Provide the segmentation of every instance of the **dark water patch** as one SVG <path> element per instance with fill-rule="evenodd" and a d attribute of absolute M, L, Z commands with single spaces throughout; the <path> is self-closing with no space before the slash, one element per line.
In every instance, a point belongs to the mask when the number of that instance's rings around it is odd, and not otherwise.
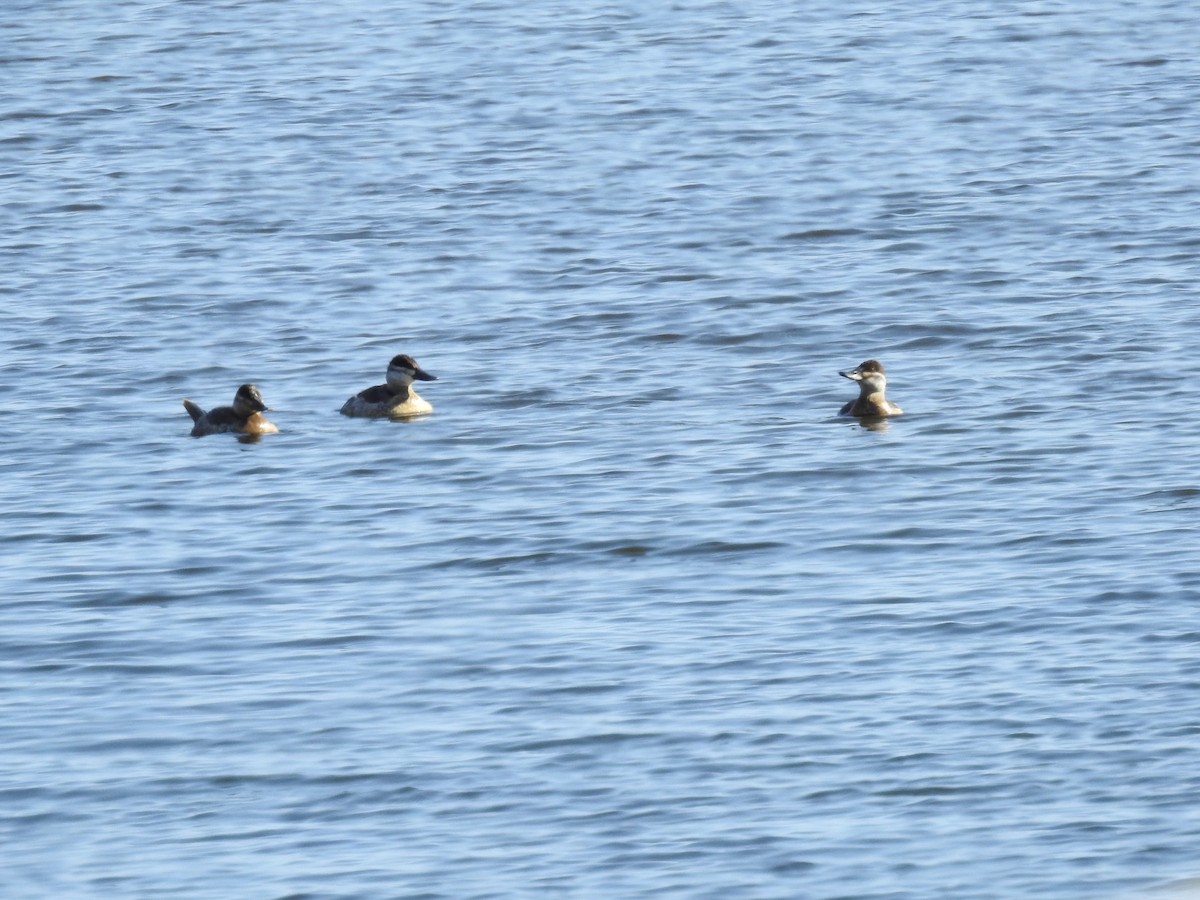
<path fill-rule="evenodd" d="M 642 557 L 654 551 L 653 546 L 642 544 L 621 544 L 616 546 L 603 547 L 595 548 L 601 550 L 606 553 L 616 556 L 634 558 Z"/>
<path fill-rule="evenodd" d="M 815 228 L 803 231 L 790 232 L 781 236 L 780 240 L 801 242 L 826 240 L 845 237 L 855 237 L 865 233 L 861 230 L 854 228 Z"/>
<path fill-rule="evenodd" d="M 277 841 L 288 833 L 287 829 L 279 827 L 269 828 L 248 828 L 194 835 L 180 839 L 185 843 L 204 844 L 211 844 L 215 843 L 228 844 L 247 843 L 256 844 L 265 840 Z"/>
<path fill-rule="evenodd" d="M 150 751 L 174 748 L 186 742 L 176 738 L 144 737 L 113 738 L 96 741 L 82 745 L 77 748 L 77 752 L 104 754 L 125 751 Z M 110 672 L 120 671 L 126 674 L 137 674 L 139 670 L 129 669 L 120 670 L 115 667 L 93 667 Z"/>
<path fill-rule="evenodd" d="M 667 552 L 673 556 L 700 556 L 751 553 L 782 548 L 788 545 L 778 542 L 766 541 L 733 542 L 729 541 L 707 540 L 690 546 L 678 548 Z"/>
<path fill-rule="evenodd" d="M 18 121 L 48 119 L 53 119 L 58 117 L 57 113 L 48 112 L 36 110 L 26 110 L 20 109 L 0 112 L 0 122 L 9 121 Z"/>
<path fill-rule="evenodd" d="M 69 602 L 75 607 L 81 609 L 100 609 L 125 606 L 145 606 L 198 602 L 208 602 L 216 593 L 225 599 L 240 598 L 247 601 L 255 601 L 260 594 L 253 586 L 239 585 L 222 586 L 218 591 L 207 585 L 183 589 L 177 587 L 169 591 L 132 591 L 121 589 L 96 590 L 92 589 L 73 591 L 63 597 L 64 602 Z M 227 575 L 227 569 L 215 567 L 213 571 Z"/>
<path fill-rule="evenodd" d="M 662 735 L 650 732 L 632 733 L 610 732 L 525 742 L 495 747 L 496 751 L 504 753 L 541 753 L 545 751 L 554 751 L 577 748 L 612 748 L 627 744 L 637 744 L 661 739 Z"/>
<path fill-rule="evenodd" d="M 1132 67 L 1155 68 L 1162 66 L 1168 65 L 1172 60 L 1160 57 L 1148 57 L 1111 64 L 1118 67 Z"/>
<path fill-rule="evenodd" d="M 877 796 L 896 799 L 907 798 L 916 800 L 925 799 L 933 799 L 966 795 L 990 794 L 995 790 L 995 786 L 989 784 L 985 785 L 963 785 L 955 786 L 929 785 L 891 788 L 878 791 Z"/>
<path fill-rule="evenodd" d="M 177 595 L 161 592 L 145 592 L 129 594 L 118 602 L 129 605 L 164 604 L 180 599 Z M 94 598 L 91 605 L 105 605 L 105 601 Z"/>
<path fill-rule="evenodd" d="M 43 533 L 38 536 L 39 540 L 43 540 L 52 543 L 83 543 L 97 541 L 101 541 L 112 538 L 112 534 L 108 533 L 83 533 L 47 534 Z"/>
<path fill-rule="evenodd" d="M 221 572 L 223 568 L 218 564 L 193 564 L 178 566 L 172 570 L 174 574 L 189 579 L 211 576 Z"/>
<path fill-rule="evenodd" d="M 554 551 L 543 551 L 521 554 L 503 555 L 480 557 L 456 557 L 428 565 L 439 568 L 448 567 L 484 570 L 505 570 L 552 563 L 569 563 L 572 558 L 572 552 Z"/>
<path fill-rule="evenodd" d="M 821 863 L 800 859 L 790 859 L 785 861 L 772 864 L 769 870 L 774 874 L 785 877 L 791 877 L 804 874 L 818 868 Z"/>
<path fill-rule="evenodd" d="M 709 273 L 703 273 L 694 272 L 690 273 L 674 273 L 654 275 L 649 281 L 656 284 L 685 283 L 697 281 L 719 280 L 720 276 Z"/>
<path fill-rule="evenodd" d="M 619 683 L 610 683 L 606 684 L 581 684 L 558 687 L 549 687 L 544 689 L 544 693 L 548 694 L 583 695 L 622 693 L 626 690 L 626 686 Z"/>
<path fill-rule="evenodd" d="M 69 213 L 92 212 L 103 210 L 107 208 L 104 204 L 80 202 L 78 203 L 65 204 L 46 211 L 48 212 Z"/>
<path fill-rule="evenodd" d="M 378 635 L 364 634 L 341 634 L 318 637 L 302 638 L 294 638 L 270 642 L 274 646 L 284 649 L 302 650 L 307 649 L 321 649 L 331 647 L 342 647 L 350 645 L 375 642 L 379 640 Z"/>

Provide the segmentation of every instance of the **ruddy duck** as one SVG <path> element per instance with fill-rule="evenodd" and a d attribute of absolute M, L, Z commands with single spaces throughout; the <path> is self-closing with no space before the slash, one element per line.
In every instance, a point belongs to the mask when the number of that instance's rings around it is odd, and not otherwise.
<path fill-rule="evenodd" d="M 389 363 L 386 376 L 386 384 L 371 387 L 348 399 L 340 410 L 343 415 L 362 417 L 385 417 L 402 418 L 426 414 L 433 411 L 432 404 L 420 397 L 411 386 L 414 380 L 431 381 L 438 380 L 435 376 L 424 371 L 412 357 L 402 354 L 394 357 Z"/>
<path fill-rule="evenodd" d="M 839 415 L 862 417 L 882 417 L 902 414 L 902 409 L 896 404 L 886 399 L 885 392 L 887 383 L 882 364 L 874 359 L 868 359 L 854 369 L 846 371 L 839 371 L 839 375 L 858 382 L 860 393 L 858 398 L 845 404 L 840 410 Z"/>
<path fill-rule="evenodd" d="M 278 432 L 278 428 L 260 414 L 268 410 L 257 387 L 252 384 L 243 384 L 238 388 L 231 406 L 221 406 L 206 412 L 188 399 L 183 399 L 183 405 L 195 423 L 190 435 L 195 436 L 224 433 L 235 433 L 249 435 L 258 435 Z"/>

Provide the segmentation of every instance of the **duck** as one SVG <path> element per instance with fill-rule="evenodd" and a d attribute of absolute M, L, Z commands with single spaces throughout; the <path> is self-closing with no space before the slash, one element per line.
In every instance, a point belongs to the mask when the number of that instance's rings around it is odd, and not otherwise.
<path fill-rule="evenodd" d="M 190 435 L 197 437 L 213 434 L 230 433 L 253 435 L 277 433 L 278 427 L 261 414 L 268 411 L 258 387 L 252 384 L 242 384 L 237 390 L 231 406 L 219 406 L 207 412 L 188 399 L 183 399 L 183 405 L 195 423 Z"/>
<path fill-rule="evenodd" d="M 903 411 L 900 406 L 886 399 L 885 394 L 887 382 L 883 366 L 878 360 L 868 359 L 853 369 L 839 372 L 838 374 L 858 383 L 860 394 L 856 399 L 846 403 L 840 410 L 839 415 L 861 417 L 881 417 L 901 415 Z"/>
<path fill-rule="evenodd" d="M 411 386 L 414 380 L 435 381 L 437 377 L 423 370 L 410 355 L 401 354 L 392 358 L 388 365 L 385 384 L 370 387 L 349 398 L 339 410 L 344 416 L 381 418 L 379 417 L 405 418 L 427 414 L 433 412 L 433 406 L 419 395 Z"/>

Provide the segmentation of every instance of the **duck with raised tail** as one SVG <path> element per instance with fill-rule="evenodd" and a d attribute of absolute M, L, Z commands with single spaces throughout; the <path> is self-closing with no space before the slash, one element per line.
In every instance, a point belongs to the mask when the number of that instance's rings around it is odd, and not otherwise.
<path fill-rule="evenodd" d="M 231 406 L 219 406 L 207 412 L 187 398 L 181 402 L 195 423 L 190 435 L 197 436 L 224 433 L 234 433 L 246 435 L 259 435 L 279 432 L 277 426 L 265 418 L 262 413 L 268 411 L 258 388 L 252 384 L 243 384 L 238 388 Z"/>

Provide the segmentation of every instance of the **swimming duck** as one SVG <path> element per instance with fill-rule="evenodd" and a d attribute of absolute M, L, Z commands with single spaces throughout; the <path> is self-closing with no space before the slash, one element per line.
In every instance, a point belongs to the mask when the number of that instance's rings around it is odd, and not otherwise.
<path fill-rule="evenodd" d="M 839 415 L 862 417 L 878 417 L 900 415 L 903 411 L 898 405 L 886 399 L 885 394 L 887 381 L 882 363 L 874 359 L 868 359 L 852 370 L 839 371 L 839 375 L 858 382 L 860 394 L 858 398 L 845 404 L 840 410 Z"/>
<path fill-rule="evenodd" d="M 346 416 L 402 418 L 426 414 L 433 411 L 432 404 L 420 397 L 411 386 L 414 380 L 431 381 L 438 380 L 435 376 L 424 371 L 412 357 L 402 354 L 394 357 L 389 363 L 386 375 L 386 383 L 365 389 L 345 402 L 340 411 Z"/>
<path fill-rule="evenodd" d="M 188 399 L 183 399 L 183 405 L 194 421 L 191 436 L 200 436 L 222 433 L 235 433 L 251 435 L 278 433 L 278 428 L 260 414 L 268 410 L 257 387 L 252 384 L 243 384 L 238 388 L 231 406 L 221 406 L 206 412 Z"/>

